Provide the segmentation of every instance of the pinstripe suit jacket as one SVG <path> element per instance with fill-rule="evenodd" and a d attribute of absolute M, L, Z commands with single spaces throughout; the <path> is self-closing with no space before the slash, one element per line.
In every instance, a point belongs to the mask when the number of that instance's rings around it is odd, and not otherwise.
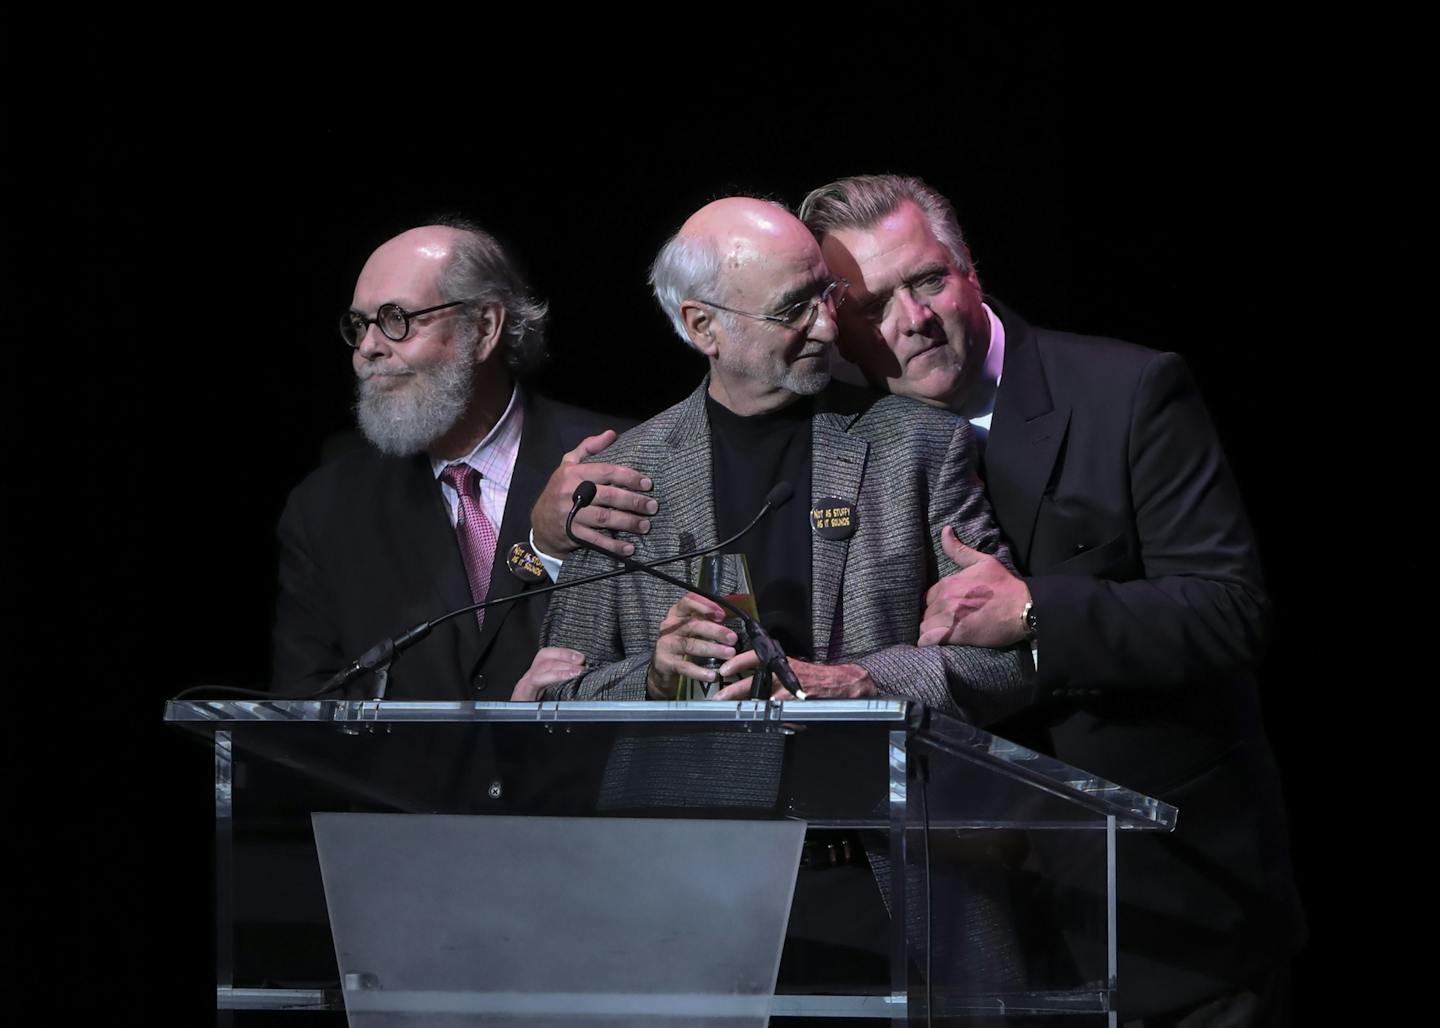
<path fill-rule="evenodd" d="M 940 529 L 948 522 L 967 545 L 996 555 L 1009 567 L 1012 562 L 981 489 L 972 432 L 963 419 L 903 398 L 834 386 L 817 401 L 812 421 L 812 506 L 823 497 L 857 500 L 857 530 L 845 541 L 811 536 L 812 638 L 816 663 L 853 663 L 865 667 L 883 694 L 916 700 L 961 717 L 986 722 L 1020 708 L 1033 698 L 1033 673 L 1027 647 L 1001 651 L 965 646 L 915 647 L 927 587 L 956 568 L 940 548 Z M 570 647 L 585 652 L 590 672 L 548 691 L 549 699 L 644 699 L 646 673 L 660 624 L 682 591 L 647 575 L 631 574 L 555 593 L 542 632 L 542 645 Z M 704 406 L 708 377 L 690 397 L 623 435 L 598 459 L 635 468 L 652 477 L 659 511 L 647 536 L 624 536 L 636 545 L 635 560 L 649 561 L 682 551 L 681 538 L 698 546 L 716 542 L 709 425 Z M 613 562 L 599 554 L 579 550 L 564 562 L 561 582 L 613 568 Z"/>

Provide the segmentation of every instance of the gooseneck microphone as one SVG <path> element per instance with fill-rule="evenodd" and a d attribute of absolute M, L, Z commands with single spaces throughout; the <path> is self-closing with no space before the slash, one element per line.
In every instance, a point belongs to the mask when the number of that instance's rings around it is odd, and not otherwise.
<path fill-rule="evenodd" d="M 711 600 L 739 618 L 751 637 L 752 645 L 761 663 L 752 678 L 751 699 L 769 699 L 771 694 L 769 677 L 772 673 L 791 694 L 800 694 L 801 687 L 781 648 L 755 618 L 727 599 L 654 569 L 655 565 L 672 561 L 678 558 L 644 564 L 609 552 L 580 539 L 573 532 L 572 523 L 579 511 L 593 502 L 597 491 L 596 484 L 588 480 L 580 483 L 572 495 L 572 508 L 566 520 L 565 529 L 567 537 L 579 547 L 598 553 L 622 564 L 626 571 L 646 574 Z M 793 497 L 793 487 L 787 482 L 779 482 L 771 489 L 760 512 L 740 533 L 730 539 L 692 555 L 714 551 L 730 545 L 755 527 L 766 514 L 785 505 Z"/>
<path fill-rule="evenodd" d="M 415 625 L 395 636 L 382 640 L 331 677 L 323 687 L 301 698 L 314 699 L 343 688 L 366 674 L 383 672 L 406 651 L 430 635 L 435 628 L 452 619 L 500 604 L 521 600 L 553 592 L 704 555 L 731 545 L 746 535 L 772 510 L 781 506 L 791 498 L 793 490 L 788 483 L 780 483 L 767 494 L 765 503 L 753 519 L 736 534 L 711 546 L 695 549 L 643 565 L 620 557 L 623 567 L 563 583 L 558 583 L 468 605 Z M 592 481 L 581 482 L 572 496 L 572 508 L 566 520 L 566 535 L 580 546 L 603 553 L 599 548 L 583 543 L 572 534 L 572 522 L 579 510 L 593 502 L 597 488 Z M 383 680 L 372 699 L 383 699 L 385 690 L 384 675 L 377 674 Z M 579 501 L 584 490 L 584 502 Z"/>

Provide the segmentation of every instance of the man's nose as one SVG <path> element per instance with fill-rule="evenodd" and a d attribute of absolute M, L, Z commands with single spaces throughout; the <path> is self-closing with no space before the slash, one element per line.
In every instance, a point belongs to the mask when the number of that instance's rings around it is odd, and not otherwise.
<path fill-rule="evenodd" d="M 908 289 L 896 290 L 895 296 L 900 308 L 899 325 L 902 331 L 912 333 L 919 331 L 933 316 L 933 312 L 929 306 L 917 300 Z"/>
<path fill-rule="evenodd" d="M 367 326 L 356 348 L 356 352 L 364 361 L 371 361 L 383 358 L 389 355 L 391 351 L 391 341 L 381 331 L 378 324 L 371 323 Z"/>
<path fill-rule="evenodd" d="M 829 301 L 817 302 L 811 325 L 806 335 L 809 338 L 834 343 L 838 337 L 837 319 L 835 309 Z"/>

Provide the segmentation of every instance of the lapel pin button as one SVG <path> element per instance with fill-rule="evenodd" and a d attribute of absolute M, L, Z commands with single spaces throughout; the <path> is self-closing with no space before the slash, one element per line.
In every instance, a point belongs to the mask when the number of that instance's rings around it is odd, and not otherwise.
<path fill-rule="evenodd" d="M 830 540 L 844 540 L 853 536 L 858 527 L 858 510 L 855 503 L 832 497 L 824 497 L 815 501 L 810 510 L 810 521 L 813 532 L 821 537 Z"/>
<path fill-rule="evenodd" d="M 514 577 L 527 584 L 542 580 L 547 577 L 543 564 L 528 543 L 521 542 L 510 546 L 507 558 L 507 568 Z"/>

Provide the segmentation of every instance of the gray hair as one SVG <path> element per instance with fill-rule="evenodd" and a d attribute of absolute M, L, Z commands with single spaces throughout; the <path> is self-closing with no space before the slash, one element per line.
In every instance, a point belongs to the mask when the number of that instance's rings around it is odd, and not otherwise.
<path fill-rule="evenodd" d="M 680 310 L 683 300 L 707 297 L 718 300 L 721 291 L 722 263 L 720 254 L 711 238 L 685 235 L 678 232 L 665 242 L 651 266 L 649 273 L 649 281 L 659 305 L 682 340 L 693 347 Z M 721 311 L 716 317 L 726 317 Z"/>
<path fill-rule="evenodd" d="M 885 174 L 854 176 L 841 179 L 812 190 L 801 203 L 799 217 L 818 239 L 839 229 L 870 229 L 906 202 L 914 203 L 924 214 L 935 237 L 953 256 L 960 271 L 968 273 L 972 270 L 971 257 L 952 204 L 942 195 L 917 177 Z"/>
<path fill-rule="evenodd" d="M 547 356 L 545 331 L 549 304 L 534 295 L 500 243 L 477 225 L 463 218 L 444 217 L 433 223 L 463 232 L 438 283 L 444 299 L 464 301 L 469 309 L 498 304 L 505 312 L 500 343 L 505 363 L 518 378 L 537 368 Z M 478 322 L 472 317 L 466 319 L 461 338 L 464 345 L 470 345 L 479 334 Z"/>
<path fill-rule="evenodd" d="M 725 300 L 728 291 L 723 288 L 723 258 L 712 239 L 685 235 L 679 230 L 665 242 L 651 266 L 648 279 L 660 307 L 670 320 L 680 338 L 693 347 L 679 307 L 685 300 L 707 298 L 717 303 Z M 716 319 L 729 328 L 733 328 L 738 320 L 728 312 L 716 311 Z M 757 197 L 762 201 L 790 214 L 789 210 L 783 203 L 763 197 Z"/>

